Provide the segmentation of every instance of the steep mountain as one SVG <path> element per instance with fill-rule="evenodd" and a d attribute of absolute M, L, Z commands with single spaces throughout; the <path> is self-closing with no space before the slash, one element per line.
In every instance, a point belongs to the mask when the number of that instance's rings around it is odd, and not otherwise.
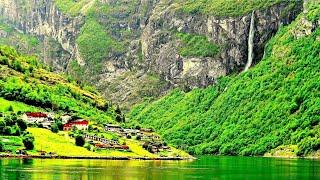
<path fill-rule="evenodd" d="M 187 92 L 178 89 L 154 102 L 146 102 L 134 108 L 129 115 L 132 123 L 138 122 L 143 126 L 154 127 L 166 140 L 195 154 L 251 155 L 262 155 L 268 152 L 272 154 L 282 151 L 296 155 L 302 156 L 319 151 L 320 147 L 320 58 L 320 0 L 311 0 L 304 3 L 304 10 L 294 22 L 287 26 L 283 26 L 276 35 L 268 44 L 265 49 L 264 58 L 254 67 L 245 72 L 224 77 L 219 79 L 216 85 L 203 89 L 197 89 Z M 254 55 L 254 59 L 263 56 Z M 260 49 L 256 47 L 254 51 Z"/>
<path fill-rule="evenodd" d="M 78 79 L 95 84 L 105 97 L 128 108 L 132 104 L 140 102 L 147 97 L 156 97 L 175 87 L 190 89 L 197 87 L 205 87 L 215 83 L 218 77 L 236 72 L 242 71 L 247 64 L 249 47 L 248 41 L 250 29 L 254 29 L 252 36 L 253 43 L 252 64 L 256 64 L 262 57 L 265 44 L 275 33 L 281 25 L 289 24 L 302 10 L 302 1 L 270 0 L 245 0 L 232 0 L 228 1 L 220 0 L 199 1 L 165 0 L 81 0 L 77 1 L 71 0 L 0 0 L 0 20 L 27 34 L 36 35 L 42 43 L 48 45 L 41 49 L 45 52 L 59 52 L 59 56 L 46 56 L 45 61 L 52 64 L 56 70 L 67 72 Z M 53 48 L 47 44 L 49 38 L 60 45 Z"/>

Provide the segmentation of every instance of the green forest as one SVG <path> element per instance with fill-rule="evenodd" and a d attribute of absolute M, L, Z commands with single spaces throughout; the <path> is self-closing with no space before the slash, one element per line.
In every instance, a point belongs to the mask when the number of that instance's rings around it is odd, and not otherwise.
<path fill-rule="evenodd" d="M 280 146 L 295 146 L 294 153 L 300 156 L 306 155 L 320 148 L 320 40 L 320 28 L 314 29 L 311 34 L 302 36 L 296 35 L 306 30 L 302 23 L 305 17 L 312 21 L 319 19 L 319 7 L 316 2 L 312 2 L 308 5 L 310 10 L 308 14 L 302 15 L 292 24 L 282 28 L 272 40 L 267 45 L 264 59 L 249 71 L 238 74 L 220 78 L 216 85 L 203 89 L 197 89 L 187 92 L 177 89 L 169 94 L 154 102 L 146 102 L 133 108 L 129 115 L 132 124 L 138 124 L 156 129 L 168 142 L 193 154 L 246 155 L 244 156 L 262 155 Z"/>

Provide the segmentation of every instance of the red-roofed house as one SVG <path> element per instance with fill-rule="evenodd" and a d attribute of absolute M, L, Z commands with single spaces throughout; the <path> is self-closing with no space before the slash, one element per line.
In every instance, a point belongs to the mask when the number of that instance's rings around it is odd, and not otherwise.
<path fill-rule="evenodd" d="M 27 122 L 30 123 L 34 123 L 46 121 L 48 120 L 48 118 L 47 114 L 39 112 L 27 112 L 29 113 L 25 113 L 22 118 L 23 119 Z"/>
<path fill-rule="evenodd" d="M 77 121 L 72 121 L 65 124 L 64 123 L 63 129 L 64 131 L 68 131 L 72 130 L 73 127 L 75 127 L 79 130 L 87 130 L 88 128 L 88 124 L 90 123 L 86 120 L 75 120 Z"/>
<path fill-rule="evenodd" d="M 42 126 L 49 129 L 54 121 L 54 114 L 52 113 L 33 112 L 32 112 L 28 112 L 24 114 L 23 114 L 21 118 L 28 123 L 31 124 L 37 123 L 38 124 L 42 124 Z"/>

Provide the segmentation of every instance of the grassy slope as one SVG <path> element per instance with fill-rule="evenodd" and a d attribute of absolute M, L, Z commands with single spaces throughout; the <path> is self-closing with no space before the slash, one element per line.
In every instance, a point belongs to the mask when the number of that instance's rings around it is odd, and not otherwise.
<path fill-rule="evenodd" d="M 14 112 L 19 112 L 17 111 L 26 112 L 36 112 L 40 110 L 40 108 L 39 108 L 25 104 L 25 103 L 13 101 L 9 101 L 3 98 L 0 98 L 0 112 L 6 112 L 9 108 L 11 106 L 13 108 Z"/>
<path fill-rule="evenodd" d="M 6 99 L 23 102 L 27 104 L 44 108 L 52 109 L 56 111 L 72 112 L 84 118 L 100 122 L 113 122 L 112 110 L 111 106 L 108 112 L 100 109 L 106 109 L 107 103 L 102 96 L 97 93 L 91 88 L 87 86 L 82 87 L 73 81 L 64 77 L 63 75 L 53 73 L 49 71 L 47 67 L 39 63 L 35 57 L 20 55 L 12 48 L 4 46 L 0 46 L 0 73 L 0 97 L 4 97 Z"/>
<path fill-rule="evenodd" d="M 150 104 L 146 103 L 136 107 L 130 113 L 130 118 L 146 126 L 153 126 L 168 141 L 193 153 L 202 154 L 257 155 L 261 155 L 268 151 L 281 145 L 298 145 L 297 154 L 302 155 L 319 149 L 320 145 L 320 83 L 320 55 L 319 27 L 313 34 L 298 39 L 293 36 L 298 29 L 304 27 L 300 24 L 302 16 L 291 25 L 283 28 L 271 41 L 267 49 L 267 56 L 258 65 L 247 72 L 236 76 L 222 78 L 216 86 L 203 89 L 197 89 L 187 93 L 177 90 L 155 102 Z M 320 12 L 313 10 L 307 15 L 310 20 L 320 16 L 314 12 Z M 315 2 L 313 8 L 319 9 Z"/>
<path fill-rule="evenodd" d="M 15 153 L 16 150 L 19 149 L 23 149 L 24 147 L 22 140 L 22 138 L 21 137 L 13 136 L 0 136 L 0 140 L 4 145 L 4 151 L 6 151 L 10 152 Z"/>
<path fill-rule="evenodd" d="M 208 14 L 223 17 L 229 17 L 238 16 L 252 12 L 254 10 L 260 9 L 264 9 L 271 6 L 281 2 L 288 2 L 288 0 L 176 0 L 177 4 L 176 3 L 176 7 L 184 12 L 189 13 L 193 13 Z"/>
<path fill-rule="evenodd" d="M 35 137 L 35 151 L 40 151 L 53 152 L 57 154 L 57 155 L 72 156 L 98 156 L 98 154 L 90 151 L 82 147 L 75 146 L 69 139 L 59 135 L 51 132 L 50 130 L 37 128 L 30 128 L 26 129 Z"/>
<path fill-rule="evenodd" d="M 130 147 L 131 152 L 127 152 L 112 150 L 106 150 L 93 152 L 86 149 L 82 147 L 75 146 L 74 140 L 67 136 L 68 135 L 64 132 L 58 134 L 54 133 L 53 134 L 50 130 L 38 128 L 27 128 L 28 132 L 32 133 L 35 138 L 35 149 L 29 153 L 34 154 L 32 153 L 39 154 L 35 151 L 40 151 L 53 152 L 58 155 L 67 156 L 99 156 L 122 157 L 146 157 L 155 158 L 160 156 L 150 153 L 141 147 L 138 141 L 132 140 L 126 140 L 126 144 Z M 179 154 L 182 157 L 189 157 L 189 155 L 183 151 L 172 148 L 174 156 Z M 8 149 L 13 149 L 14 147 L 8 145 Z M 13 138 L 18 138 L 17 136 Z M 5 138 L 7 137 L 2 137 Z M 11 138 L 13 137 L 8 137 Z"/>

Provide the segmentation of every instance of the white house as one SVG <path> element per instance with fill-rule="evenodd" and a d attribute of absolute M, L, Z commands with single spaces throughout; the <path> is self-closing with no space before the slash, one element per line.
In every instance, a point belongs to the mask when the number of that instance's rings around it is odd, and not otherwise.
<path fill-rule="evenodd" d="M 118 125 L 111 124 L 107 124 L 105 127 L 105 131 L 114 132 L 121 132 L 119 131 L 123 129 Z"/>
<path fill-rule="evenodd" d="M 64 124 L 63 129 L 65 131 L 69 131 L 73 129 L 73 127 L 75 127 L 79 130 L 88 130 L 89 121 L 85 120 L 75 120 L 77 121 L 73 121 L 66 123 L 68 124 Z"/>
<path fill-rule="evenodd" d="M 73 117 L 67 114 L 65 114 L 61 116 L 62 123 L 65 124 L 69 122 L 72 118 Z"/>
<path fill-rule="evenodd" d="M 42 124 L 43 127 L 49 129 L 54 121 L 54 114 L 52 113 L 47 113 L 49 114 L 38 112 L 30 112 L 22 115 L 21 118 L 25 121 L 30 124 L 36 124 L 34 123 Z"/>
<path fill-rule="evenodd" d="M 47 114 L 39 112 L 31 112 L 23 114 L 21 118 L 28 123 L 36 123 L 46 121 L 48 120 L 48 118 Z"/>

